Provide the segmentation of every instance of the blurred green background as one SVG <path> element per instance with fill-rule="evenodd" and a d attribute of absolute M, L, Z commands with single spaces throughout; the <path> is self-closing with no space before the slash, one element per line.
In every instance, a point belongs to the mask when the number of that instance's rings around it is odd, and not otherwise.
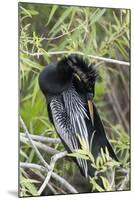
<path fill-rule="evenodd" d="M 45 100 L 39 88 L 38 81 L 38 76 L 43 67 L 52 62 L 54 62 L 68 54 L 73 52 L 75 53 L 79 52 L 83 53 L 90 63 L 98 64 L 98 69 L 100 76 L 96 84 L 96 94 L 94 99 L 101 117 L 105 126 L 107 135 L 119 159 L 126 169 L 129 169 L 130 159 L 130 129 L 130 124 L 129 120 L 130 112 L 130 102 L 129 98 L 130 94 L 129 86 L 130 80 L 130 67 L 125 65 L 120 65 L 116 63 L 105 63 L 94 58 L 91 59 L 88 55 L 92 55 L 129 62 L 130 60 L 130 10 L 120 9 L 100 8 L 51 5 L 28 3 L 19 3 L 19 37 L 20 79 L 20 114 L 31 134 L 41 135 L 47 137 L 56 138 L 57 135 L 53 126 L 49 121 Z M 88 181 L 81 176 L 76 165 L 68 159 L 64 158 L 56 163 L 55 172 L 66 179 L 70 183 L 80 192 L 89 192 L 90 190 Z M 31 169 L 27 169 L 20 168 L 20 196 L 24 196 L 37 195 L 37 191 L 43 180 L 39 172 Z M 20 161 L 40 164 L 39 160 L 31 146 L 25 139 L 23 133 L 24 131 L 20 125 Z M 58 194 L 66 194 L 64 187 L 51 178 L 50 184 Z M 63 151 L 64 147 L 60 144 L 48 144 L 55 150 Z M 117 189 L 125 175 L 117 173 Z M 52 155 L 40 149 L 43 156 L 49 162 Z M 49 195 L 54 194 L 50 187 L 47 187 L 43 195 Z M 129 187 L 129 180 L 123 189 L 128 191 Z"/>

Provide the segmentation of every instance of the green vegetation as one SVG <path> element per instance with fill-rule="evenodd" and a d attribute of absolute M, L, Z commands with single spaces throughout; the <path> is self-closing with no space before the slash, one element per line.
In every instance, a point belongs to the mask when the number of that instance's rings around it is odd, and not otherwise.
<path fill-rule="evenodd" d="M 57 135 L 53 126 L 49 121 L 45 100 L 40 91 L 38 84 L 38 76 L 43 67 L 50 63 L 55 61 L 72 52 L 83 54 L 88 60 L 90 64 L 90 61 L 97 65 L 100 76 L 96 84 L 96 92 L 94 100 L 96 104 L 103 122 L 109 139 L 123 167 L 121 167 L 115 162 L 110 160 L 108 151 L 105 148 L 105 152 L 101 151 L 99 156 L 95 159 L 90 152 L 82 148 L 73 154 L 60 159 L 55 163 L 54 172 L 63 178 L 79 192 L 122 190 L 130 190 L 130 184 L 129 174 L 130 164 L 130 151 L 129 120 L 129 88 L 130 70 L 128 64 L 119 64 L 116 61 L 122 61 L 129 62 L 130 40 L 130 11 L 123 9 L 115 9 L 83 7 L 67 6 L 61 6 L 40 4 L 24 3 L 19 3 L 20 43 L 19 41 L 20 55 L 20 115 L 24 122 L 27 129 L 32 136 L 32 140 L 41 153 L 44 159 L 49 163 L 53 154 L 64 151 L 64 148 L 60 141 L 56 139 Z M 38 191 L 42 184 L 48 172 L 43 168 L 39 169 L 21 165 L 20 172 L 20 196 L 25 196 L 38 195 Z M 41 161 L 31 144 L 27 138 L 25 128 L 20 124 L 20 160 L 21 164 L 28 163 L 42 166 Z M 76 154 L 92 161 L 92 165 L 96 168 L 96 176 L 91 178 L 91 176 L 87 182 L 80 174 L 79 170 L 75 164 L 71 159 L 72 156 L 76 156 Z M 44 195 L 72 193 L 64 185 L 52 176 L 44 192 Z M 114 63 L 104 61 L 90 55 L 101 57 L 115 59 Z M 113 172 L 110 181 L 106 175 L 109 169 Z M 98 179 L 101 179 L 103 186 L 99 185 Z M 115 172 L 116 174 L 114 182 L 112 180 Z M 55 140 L 48 142 L 46 138 Z"/>

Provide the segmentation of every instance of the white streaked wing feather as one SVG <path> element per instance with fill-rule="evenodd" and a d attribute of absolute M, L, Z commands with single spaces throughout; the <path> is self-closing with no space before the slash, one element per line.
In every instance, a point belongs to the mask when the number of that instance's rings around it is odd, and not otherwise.
<path fill-rule="evenodd" d="M 62 93 L 64 102 L 64 105 L 63 103 L 59 96 L 55 96 L 52 100 L 50 104 L 51 109 L 54 123 L 56 129 L 60 136 L 70 149 L 72 151 L 76 150 L 76 149 L 80 148 L 79 142 L 78 135 L 84 139 L 86 141 L 87 145 L 89 145 L 88 140 L 88 133 L 84 119 L 88 117 L 85 109 L 83 103 L 78 94 L 75 90 L 73 86 L 68 90 Z M 86 177 L 87 175 L 88 170 L 87 161 L 85 160 L 80 158 L 76 158 L 80 166 L 85 174 Z"/>

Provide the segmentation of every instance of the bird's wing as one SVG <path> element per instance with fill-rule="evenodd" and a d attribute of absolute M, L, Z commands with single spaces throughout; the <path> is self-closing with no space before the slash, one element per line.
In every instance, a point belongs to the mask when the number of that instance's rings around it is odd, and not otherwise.
<path fill-rule="evenodd" d="M 110 155 L 111 157 L 112 158 L 118 161 L 118 160 L 113 150 L 113 149 L 106 136 L 105 130 L 96 107 L 94 103 L 90 101 L 87 101 L 87 99 L 88 96 L 85 91 L 84 92 L 84 87 L 83 87 L 81 82 L 76 78 L 74 76 L 75 89 L 76 87 L 80 94 L 85 94 L 84 100 L 85 104 L 86 112 L 88 115 L 89 119 L 86 119 L 86 127 L 88 131 L 89 141 L 90 145 L 90 149 L 95 158 L 96 157 L 97 157 L 101 150 L 101 148 L 105 149 L 105 147 L 107 147 Z M 87 97 L 85 96 L 87 95 Z"/>
<path fill-rule="evenodd" d="M 80 145 L 79 137 L 85 140 L 87 144 L 87 146 L 89 146 L 88 133 L 85 122 L 84 118 L 87 117 L 86 114 L 84 107 L 82 104 L 81 100 L 77 93 L 72 89 L 65 92 L 60 96 L 54 96 L 50 104 L 51 114 L 52 112 L 53 122 L 55 127 L 60 137 L 70 150 L 72 152 L 77 149 L 81 148 Z M 86 159 L 76 158 L 78 164 L 81 170 L 86 177 L 88 176 L 88 168 Z"/>
<path fill-rule="evenodd" d="M 117 162 L 118 160 L 114 152 L 112 147 L 107 138 L 103 124 L 101 120 L 98 112 L 96 107 L 94 103 L 93 104 L 93 109 L 94 125 L 95 132 L 94 137 L 94 141 L 93 145 L 96 146 L 96 150 L 95 148 L 96 153 L 95 152 L 92 154 L 96 154 L 97 153 L 97 151 L 100 152 L 101 146 L 102 148 L 107 147 L 110 155 L 111 157 L 112 158 L 116 160 Z"/>

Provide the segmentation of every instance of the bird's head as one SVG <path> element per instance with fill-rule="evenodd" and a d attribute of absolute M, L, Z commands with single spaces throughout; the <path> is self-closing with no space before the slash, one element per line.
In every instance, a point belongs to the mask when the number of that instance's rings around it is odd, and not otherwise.
<path fill-rule="evenodd" d="M 50 64 L 44 68 L 41 72 L 39 76 L 39 84 L 41 89 L 44 94 L 48 93 L 57 94 L 62 92 L 68 88 L 72 82 L 74 76 L 81 81 L 79 81 L 83 87 L 89 99 L 92 100 L 94 96 L 94 90 L 95 82 L 97 75 L 96 71 L 93 67 L 92 65 L 88 65 L 86 61 L 81 57 L 77 55 L 72 54 L 67 57 L 66 57 L 55 63 Z"/>
<path fill-rule="evenodd" d="M 89 110 L 91 117 L 93 114 L 93 107 L 92 102 L 94 95 L 94 90 L 97 73 L 93 65 L 88 65 L 86 61 L 81 57 L 73 54 L 66 57 L 55 63 L 50 64 L 44 68 L 41 72 L 39 76 L 39 82 L 40 88 L 42 91 L 44 95 L 50 94 L 54 94 L 53 95 L 62 93 L 65 90 L 69 88 L 72 83 L 74 79 L 74 77 L 79 80 L 79 84 L 78 87 L 82 87 L 87 98 Z"/>

